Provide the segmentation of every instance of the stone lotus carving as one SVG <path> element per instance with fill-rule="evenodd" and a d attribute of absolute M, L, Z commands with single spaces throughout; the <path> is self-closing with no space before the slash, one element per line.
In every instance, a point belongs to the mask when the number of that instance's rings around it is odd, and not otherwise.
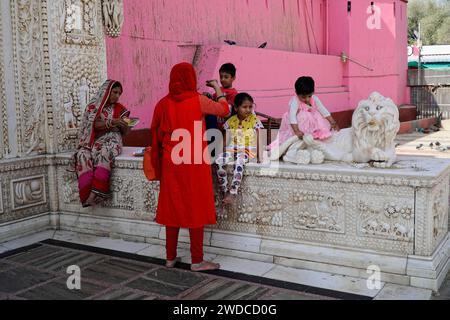
<path fill-rule="evenodd" d="M 46 203 L 45 180 L 45 176 L 39 176 L 35 177 L 31 177 L 23 179 L 13 180 L 11 182 L 11 190 L 12 198 L 13 210 L 17 210 Z"/>
<path fill-rule="evenodd" d="M 111 37 L 118 37 L 120 34 L 124 19 L 123 12 L 123 0 L 103 0 L 102 5 L 103 18 L 106 34 Z"/>
<path fill-rule="evenodd" d="M 317 163 L 321 163 L 325 160 L 351 162 L 367 163 L 373 161 L 375 167 L 391 167 L 396 159 L 394 140 L 398 131 L 400 126 L 398 109 L 391 99 L 383 97 L 380 93 L 373 92 L 368 99 L 360 102 L 353 115 L 351 128 L 343 129 L 328 140 L 322 142 L 313 139 L 311 135 L 305 135 L 303 141 L 299 141 L 297 137 L 293 137 L 281 145 L 279 149 L 274 150 L 271 156 L 271 160 L 278 160 L 282 154 L 286 153 L 283 160 L 300 164 Z"/>

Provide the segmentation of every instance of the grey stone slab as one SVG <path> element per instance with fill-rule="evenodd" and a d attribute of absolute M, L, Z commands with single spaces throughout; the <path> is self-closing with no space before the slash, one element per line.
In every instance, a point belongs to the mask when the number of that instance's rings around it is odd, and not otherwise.
<path fill-rule="evenodd" d="M 20 298 L 24 298 L 30 300 L 82 300 L 99 293 L 107 288 L 96 284 L 89 283 L 81 279 L 81 286 L 80 290 L 75 289 L 71 291 L 67 286 L 66 282 L 62 280 L 54 281 L 32 289 L 22 293 L 17 296 Z"/>
<path fill-rule="evenodd" d="M 49 246 L 41 246 L 39 247 L 22 252 L 18 253 L 7 258 L 5 260 L 23 264 L 28 264 L 36 260 L 42 259 L 48 257 L 56 256 L 61 254 L 62 250 L 58 248 Z"/>
<path fill-rule="evenodd" d="M 2 272 L 6 270 L 11 269 L 13 266 L 14 265 L 1 261 L 0 262 L 0 272 Z"/>
<path fill-rule="evenodd" d="M 31 269 L 23 267 L 20 267 L 12 269 L 0 273 L 0 292 L 7 293 L 14 293 L 36 285 L 54 278 L 54 276 L 50 274 L 45 272 L 41 272 Z"/>
<path fill-rule="evenodd" d="M 404 286 L 393 284 L 386 284 L 379 293 L 373 300 L 429 300 L 432 295 L 432 291 L 427 289 L 417 288 L 409 286 Z"/>
<path fill-rule="evenodd" d="M 111 259 L 88 267 L 82 272 L 82 276 L 96 281 L 104 282 L 112 284 L 117 284 L 123 282 L 132 278 L 151 269 L 155 268 L 154 265 L 142 263 L 130 260 L 126 261 L 125 260 Z"/>
<path fill-rule="evenodd" d="M 435 300 L 450 300 L 450 280 L 446 280 L 442 285 L 438 293 L 433 295 L 432 299 Z"/>
<path fill-rule="evenodd" d="M 138 293 L 130 289 L 124 288 L 120 288 L 122 289 L 115 289 L 104 293 L 100 295 L 95 297 L 94 300 L 154 300 L 157 298 L 156 297 L 148 294 Z"/>
<path fill-rule="evenodd" d="M 164 296 L 173 297 L 178 295 L 201 282 L 206 278 L 195 273 L 185 272 L 178 270 L 162 268 L 151 272 L 145 276 L 139 278 L 126 285 L 127 287 Z"/>
<path fill-rule="evenodd" d="M 43 270 L 51 272 L 55 272 L 66 273 L 67 268 L 70 266 L 78 266 L 79 268 L 83 268 L 100 261 L 105 258 L 100 255 L 76 251 L 68 250 L 61 250 L 61 251 L 42 256 L 36 259 L 29 263 L 29 265 Z"/>
<path fill-rule="evenodd" d="M 159 281 L 166 282 L 170 284 L 181 286 L 192 287 L 206 279 L 206 276 L 199 273 L 189 272 L 184 271 L 179 269 L 174 269 L 160 268 L 151 272 L 147 274 L 148 277 Z"/>
<path fill-rule="evenodd" d="M 183 299 L 190 300 L 257 300 L 263 297 L 269 290 L 268 288 L 241 282 L 234 281 L 220 278 L 221 279 L 216 279 L 194 290 L 187 295 L 182 297 Z"/>
<path fill-rule="evenodd" d="M 264 299 L 271 300 L 329 300 L 330 298 L 304 293 L 287 292 L 283 292 L 277 291 L 279 292 L 274 292 L 274 293 L 264 297 Z"/>

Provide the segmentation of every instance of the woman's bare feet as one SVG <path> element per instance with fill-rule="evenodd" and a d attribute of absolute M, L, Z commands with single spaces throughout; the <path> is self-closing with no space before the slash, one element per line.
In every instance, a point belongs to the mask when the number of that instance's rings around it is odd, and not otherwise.
<path fill-rule="evenodd" d="M 166 260 L 166 267 L 169 268 L 174 268 L 177 263 L 181 262 L 181 258 L 177 257 L 175 260 L 171 261 Z"/>
<path fill-rule="evenodd" d="M 204 271 L 208 271 L 220 269 L 220 264 L 207 261 L 204 261 L 198 264 L 192 264 L 191 267 L 191 271 L 197 272 Z"/>
<path fill-rule="evenodd" d="M 236 195 L 234 195 L 230 193 L 229 193 L 223 198 L 222 203 L 225 205 L 231 205 L 235 203 L 236 199 Z"/>

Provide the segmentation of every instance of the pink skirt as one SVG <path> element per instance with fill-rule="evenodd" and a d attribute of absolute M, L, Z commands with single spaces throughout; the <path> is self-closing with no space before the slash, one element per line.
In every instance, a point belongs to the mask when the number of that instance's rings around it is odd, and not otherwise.
<path fill-rule="evenodd" d="M 326 140 L 332 136 L 331 126 L 329 122 L 322 116 L 318 110 L 314 109 L 310 109 L 308 110 L 300 110 L 297 115 L 297 118 L 299 130 L 305 134 L 311 134 L 315 140 Z M 278 146 L 282 144 L 295 135 L 290 123 L 289 118 L 289 111 L 283 115 L 283 116 L 280 128 L 278 134 L 277 138 L 274 142 L 269 145 L 268 149 L 270 150 L 274 147 Z"/>

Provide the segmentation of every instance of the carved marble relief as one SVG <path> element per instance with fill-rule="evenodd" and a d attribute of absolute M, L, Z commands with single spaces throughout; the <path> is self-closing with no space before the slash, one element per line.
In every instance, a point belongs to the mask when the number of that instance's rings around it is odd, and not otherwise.
<path fill-rule="evenodd" d="M 92 68 L 91 64 L 96 64 L 101 62 L 95 57 L 81 55 L 76 57 L 68 56 L 64 56 L 62 60 L 63 78 L 63 97 L 64 117 L 58 121 L 58 128 L 66 132 L 65 136 L 59 138 L 59 143 L 63 143 L 64 139 L 72 138 L 76 137 L 78 127 L 79 127 L 83 113 L 90 100 L 95 94 L 96 89 L 101 85 L 101 78 L 97 69 Z"/>
<path fill-rule="evenodd" d="M 362 235 L 409 242 L 414 240 L 414 208 L 412 204 L 411 205 L 399 202 L 387 202 L 382 199 L 375 200 L 366 198 L 359 201 L 358 208 L 360 215 L 358 226 L 358 232 Z"/>
<path fill-rule="evenodd" d="M 343 219 L 344 215 L 343 210 L 344 205 L 343 194 L 339 194 L 334 196 L 321 192 L 305 191 L 297 191 L 291 193 L 291 199 L 296 205 L 296 214 L 294 220 L 294 228 L 299 229 L 314 230 L 340 233 L 344 232 Z"/>
<path fill-rule="evenodd" d="M 19 135 L 18 141 L 19 153 L 22 155 L 27 155 L 46 152 L 45 131 L 45 111 L 46 107 L 45 96 L 43 38 L 44 34 L 43 29 L 43 23 L 41 17 L 41 1 L 35 0 L 13 0 L 10 2 L 13 30 L 14 56 L 15 76 L 17 80 L 16 87 L 16 109 L 17 123 Z"/>
<path fill-rule="evenodd" d="M 3 47 L 3 42 L 2 17 L 0 14 L 0 140 L 0 159 L 2 159 L 5 155 L 11 153 L 9 152 L 8 131 L 8 124 L 6 95 L 4 83 L 5 82 L 4 73 Z M 3 9 L 0 3 L 0 10 L 4 10 Z"/>
<path fill-rule="evenodd" d="M 439 243 L 448 231 L 448 199 L 446 198 L 446 194 L 448 197 L 448 184 L 442 184 L 434 194 L 432 202 L 432 234 L 433 248 Z"/>
<path fill-rule="evenodd" d="M 138 190 L 135 190 L 133 180 L 122 177 L 112 177 L 111 182 L 111 188 L 112 194 L 111 198 L 106 201 L 102 203 L 102 207 L 106 208 L 115 209 L 120 209 L 130 211 L 135 211 L 135 192 Z"/>
<path fill-rule="evenodd" d="M 106 55 L 103 31 L 102 32 L 101 0 L 65 0 L 49 3 L 49 41 L 52 52 L 49 58 L 51 62 L 53 114 L 54 120 L 54 135 L 51 142 L 56 153 L 70 151 L 76 147 L 77 133 L 83 112 L 101 84 L 106 78 Z"/>
<path fill-rule="evenodd" d="M 62 191 L 63 195 L 62 199 L 64 203 L 69 204 L 73 202 L 79 201 L 78 190 L 77 181 L 77 177 L 75 173 L 64 171 L 64 174 L 62 174 L 62 180 L 64 183 Z"/>
<path fill-rule="evenodd" d="M 47 203 L 47 198 L 45 184 L 45 175 L 40 176 L 28 177 L 26 178 L 11 180 L 11 192 L 12 210 L 19 210 Z"/>
<path fill-rule="evenodd" d="M 279 227 L 283 227 L 283 210 L 284 206 L 280 198 L 280 190 L 256 189 L 245 187 L 242 196 L 242 200 L 237 207 L 238 215 L 237 221 L 242 223 L 268 225 Z M 227 219 L 227 214 L 221 217 Z"/>
<path fill-rule="evenodd" d="M 144 194 L 143 207 L 143 211 L 150 214 L 150 218 L 153 220 L 156 216 L 156 212 L 157 208 L 159 193 L 159 183 L 155 183 L 146 181 L 142 181 L 142 189 Z"/>
<path fill-rule="evenodd" d="M 94 45 L 98 44 L 97 27 L 97 22 L 98 8 L 95 0 L 64 0 L 63 15 L 65 19 L 63 18 L 65 35 L 65 41 L 67 44 L 90 45 Z"/>
<path fill-rule="evenodd" d="M 123 2 L 122 0 L 102 0 L 102 5 L 103 21 L 105 29 L 106 34 L 111 37 L 116 37 L 120 36 L 122 27 L 124 21 Z"/>

